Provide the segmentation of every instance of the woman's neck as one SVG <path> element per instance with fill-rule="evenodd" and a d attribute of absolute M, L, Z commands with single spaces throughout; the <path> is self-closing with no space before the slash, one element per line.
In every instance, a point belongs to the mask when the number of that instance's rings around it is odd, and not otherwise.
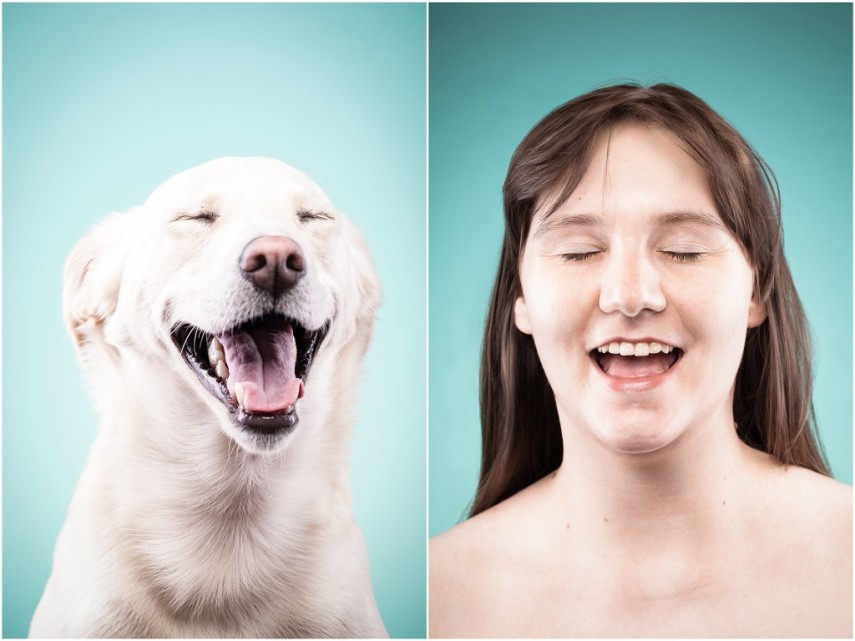
<path fill-rule="evenodd" d="M 675 441 L 655 452 L 626 454 L 609 449 L 588 431 L 564 429 L 564 461 L 554 477 L 554 498 L 560 505 L 559 510 L 570 528 L 578 527 L 580 534 L 588 533 L 594 546 L 646 554 L 669 547 L 695 551 L 704 555 L 713 543 L 727 545 L 727 539 L 740 536 L 733 523 L 746 521 L 734 516 L 749 514 L 761 490 L 759 471 L 768 464 L 768 456 L 750 449 L 740 441 L 732 425 L 720 419 L 687 430 Z"/>

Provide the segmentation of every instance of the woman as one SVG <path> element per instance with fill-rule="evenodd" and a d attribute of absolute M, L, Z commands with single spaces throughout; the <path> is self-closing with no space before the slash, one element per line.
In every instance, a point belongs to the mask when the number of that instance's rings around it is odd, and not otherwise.
<path fill-rule="evenodd" d="M 772 173 L 738 133 L 696 96 L 676 86 L 618 86 L 600 89 L 561 106 L 536 125 L 515 151 L 504 187 L 505 237 L 486 327 L 481 374 L 482 472 L 470 519 L 431 541 L 430 636 L 852 636 L 852 489 L 831 479 L 813 431 L 810 351 L 806 321 L 783 254 L 779 202 Z"/>

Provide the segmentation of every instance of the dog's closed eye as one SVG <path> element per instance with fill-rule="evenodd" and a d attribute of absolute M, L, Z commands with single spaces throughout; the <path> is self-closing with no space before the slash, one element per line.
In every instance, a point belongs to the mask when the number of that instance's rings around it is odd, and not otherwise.
<path fill-rule="evenodd" d="M 313 220 L 332 220 L 333 218 L 331 215 L 323 212 L 301 209 L 297 211 L 297 216 L 300 222 L 307 222 Z"/>
<path fill-rule="evenodd" d="M 172 222 L 187 221 L 199 221 L 207 224 L 211 224 L 219 217 L 217 213 L 207 210 L 203 210 L 194 214 L 183 214 L 179 215 L 172 220 Z"/>

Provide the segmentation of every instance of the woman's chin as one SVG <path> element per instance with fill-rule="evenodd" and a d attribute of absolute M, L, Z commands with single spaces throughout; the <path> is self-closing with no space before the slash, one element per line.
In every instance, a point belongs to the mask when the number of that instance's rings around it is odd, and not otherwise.
<path fill-rule="evenodd" d="M 662 451 L 677 440 L 680 434 L 679 430 L 664 428 L 660 425 L 652 426 L 648 424 L 633 424 L 613 425 L 604 430 L 598 430 L 595 435 L 599 442 L 609 450 L 619 454 L 642 455 Z"/>

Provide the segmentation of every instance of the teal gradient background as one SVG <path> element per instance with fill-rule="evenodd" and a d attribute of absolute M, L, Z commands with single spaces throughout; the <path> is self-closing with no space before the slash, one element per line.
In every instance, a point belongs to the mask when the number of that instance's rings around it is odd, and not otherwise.
<path fill-rule="evenodd" d="M 816 357 L 815 408 L 835 478 L 852 483 L 852 6 L 848 4 L 638 4 L 436 4 L 429 7 L 430 58 L 429 373 L 430 387 L 429 530 L 433 536 L 463 519 L 475 492 L 480 458 L 478 367 L 483 325 L 502 238 L 501 188 L 512 152 L 528 131 L 555 106 L 604 84 L 622 81 L 678 83 L 698 95 L 732 123 L 762 155 L 776 173 L 782 191 L 786 252 L 815 337 Z"/>
<path fill-rule="evenodd" d="M 384 288 L 384 299 L 361 385 L 351 472 L 355 515 L 368 543 L 373 581 L 381 614 L 392 637 L 425 636 L 426 262 L 425 182 L 426 134 L 425 4 L 83 4 L 5 4 L 3 16 L 3 635 L 23 637 L 48 576 L 55 539 L 98 426 L 62 319 L 60 303 L 63 262 L 75 242 L 104 215 L 140 204 L 157 185 L 179 171 L 223 155 L 263 155 L 277 157 L 312 176 L 342 212 L 348 213 L 369 241 Z"/>

